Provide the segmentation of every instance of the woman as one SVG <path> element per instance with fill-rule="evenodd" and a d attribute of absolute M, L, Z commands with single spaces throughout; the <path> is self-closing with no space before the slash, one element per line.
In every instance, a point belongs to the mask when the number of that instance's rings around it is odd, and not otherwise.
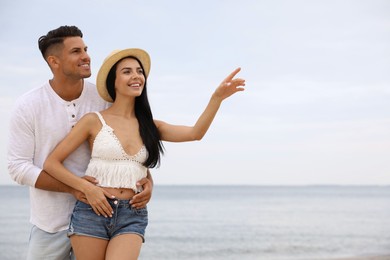
<path fill-rule="evenodd" d="M 138 210 L 130 207 L 129 201 L 137 192 L 136 182 L 146 176 L 147 168 L 158 166 L 163 149 L 162 141 L 181 142 L 201 140 L 211 124 L 223 100 L 235 93 L 244 90 L 245 80 L 233 77 L 241 70 L 237 68 L 223 81 L 213 94 L 206 108 L 194 126 L 178 126 L 154 119 L 148 101 L 146 83 L 150 68 L 150 57 L 146 52 L 140 49 L 126 49 L 119 51 L 115 51 L 107 57 L 99 71 L 97 78 L 97 85 L 98 91 L 102 98 L 109 102 L 113 102 L 112 106 L 102 111 L 85 115 L 75 126 L 69 134 L 54 150 L 45 163 L 44 168 L 49 174 L 70 186 L 86 194 L 89 205 L 78 201 L 73 212 L 69 229 L 71 243 L 77 259 L 137 259 L 144 239 L 144 234 L 147 223 L 147 208 Z M 92 157 L 85 175 L 94 176 L 98 180 L 99 186 L 94 185 L 87 181 L 72 174 L 61 162 L 87 139 L 92 151 Z"/>

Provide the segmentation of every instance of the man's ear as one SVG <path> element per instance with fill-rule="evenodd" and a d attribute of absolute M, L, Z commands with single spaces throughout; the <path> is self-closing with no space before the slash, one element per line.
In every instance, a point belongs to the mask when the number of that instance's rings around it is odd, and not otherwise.
<path fill-rule="evenodd" d="M 47 57 L 47 63 L 48 63 L 50 67 L 54 68 L 58 67 L 59 63 L 59 61 L 58 57 L 51 55 Z"/>

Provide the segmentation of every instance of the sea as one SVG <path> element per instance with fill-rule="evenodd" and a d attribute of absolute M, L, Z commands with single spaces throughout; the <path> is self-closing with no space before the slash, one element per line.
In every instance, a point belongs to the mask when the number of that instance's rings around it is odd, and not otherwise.
<path fill-rule="evenodd" d="M 149 223 L 146 233 L 146 240 L 141 250 L 140 259 L 151 260 L 201 260 L 311 260 L 349 258 L 368 256 L 390 255 L 390 186 L 181 186 L 155 185 L 152 198 L 148 205 L 149 215 Z M 25 259 L 30 231 L 28 188 L 20 186 L 0 186 L 0 260 Z"/>

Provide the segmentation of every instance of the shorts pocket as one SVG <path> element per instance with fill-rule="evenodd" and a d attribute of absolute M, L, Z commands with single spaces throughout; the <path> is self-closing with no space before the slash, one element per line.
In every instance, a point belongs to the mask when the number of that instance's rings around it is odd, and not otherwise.
<path fill-rule="evenodd" d="M 133 209 L 133 211 L 134 211 L 136 215 L 143 216 L 147 216 L 148 214 L 147 207 L 143 207 L 145 208 L 137 209 Z"/>
<path fill-rule="evenodd" d="M 80 201 L 77 201 L 74 208 L 74 211 L 85 210 L 93 210 L 93 209 L 90 205 Z"/>

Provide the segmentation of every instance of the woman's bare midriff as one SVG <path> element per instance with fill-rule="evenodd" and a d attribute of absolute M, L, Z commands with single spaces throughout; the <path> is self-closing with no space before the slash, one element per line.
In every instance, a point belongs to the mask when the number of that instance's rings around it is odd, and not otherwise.
<path fill-rule="evenodd" d="M 134 190 L 125 188 L 110 188 L 104 187 L 105 190 L 111 194 L 115 196 L 115 198 L 125 200 L 130 200 L 135 194 Z"/>

